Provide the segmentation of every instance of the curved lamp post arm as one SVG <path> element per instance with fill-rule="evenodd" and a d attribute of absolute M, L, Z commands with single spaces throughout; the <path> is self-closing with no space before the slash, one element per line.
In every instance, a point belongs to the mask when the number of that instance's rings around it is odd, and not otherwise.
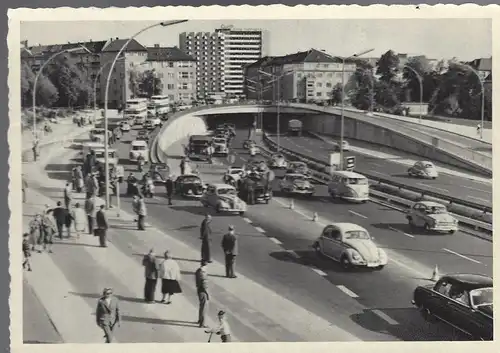
<path fill-rule="evenodd" d="M 484 122 L 485 94 L 485 89 L 483 80 L 476 69 L 475 69 L 471 66 L 467 64 L 460 64 L 458 65 L 466 68 L 476 76 L 480 84 L 481 88 L 481 113 L 480 134 L 480 138 L 483 139 Z"/>
<path fill-rule="evenodd" d="M 404 65 L 403 68 L 405 68 L 409 70 L 414 73 L 414 74 L 417 78 L 419 82 L 420 90 L 420 100 L 419 119 L 419 123 L 423 122 L 422 121 L 422 117 L 423 101 L 423 79 L 421 75 L 412 67 L 408 65 Z"/>
<path fill-rule="evenodd" d="M 96 112 L 97 108 L 97 84 L 100 77 L 103 71 L 108 65 L 112 63 L 113 60 L 109 60 L 100 68 L 94 79 L 93 89 L 94 91 L 94 113 Z M 117 61 L 125 59 L 126 58 L 122 57 L 117 60 Z"/>

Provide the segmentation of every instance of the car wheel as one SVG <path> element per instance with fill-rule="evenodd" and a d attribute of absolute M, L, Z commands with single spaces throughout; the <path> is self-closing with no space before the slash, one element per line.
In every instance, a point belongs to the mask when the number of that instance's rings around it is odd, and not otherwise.
<path fill-rule="evenodd" d="M 352 266 L 347 256 L 345 255 L 343 255 L 340 261 L 342 268 L 346 270 L 350 270 L 352 267 Z"/>
<path fill-rule="evenodd" d="M 222 209 L 221 210 L 221 205 L 217 205 L 216 210 L 217 213 L 221 213 Z"/>
<path fill-rule="evenodd" d="M 430 228 L 429 224 L 426 223 L 424 226 L 424 230 L 427 232 L 430 232 Z"/>
<path fill-rule="evenodd" d="M 453 234 L 457 231 L 454 230 L 451 230 L 450 229 L 449 234 Z"/>
<path fill-rule="evenodd" d="M 429 309 L 422 305 L 420 305 L 419 308 L 419 310 L 421 314 L 424 319 L 425 320 L 429 322 L 435 321 L 433 316 Z"/>
<path fill-rule="evenodd" d="M 379 265 L 381 266 L 377 266 L 375 269 L 378 271 L 382 270 L 384 267 L 384 265 Z"/>
<path fill-rule="evenodd" d="M 410 228 L 414 228 L 415 226 L 414 222 L 413 224 L 413 219 L 410 217 L 408 217 L 408 223 L 410 227 Z"/>
<path fill-rule="evenodd" d="M 246 213 L 244 211 L 240 211 L 239 214 L 241 216 L 242 216 Z"/>
<path fill-rule="evenodd" d="M 413 175 L 411 171 L 408 171 L 408 176 L 410 177 L 414 176 Z"/>
<path fill-rule="evenodd" d="M 317 255 L 321 256 L 322 254 L 321 248 L 319 243 L 317 240 L 313 245 L 313 249 L 314 249 Z"/>
<path fill-rule="evenodd" d="M 268 204 L 269 204 L 269 201 L 271 200 L 265 200 L 265 203 Z"/>

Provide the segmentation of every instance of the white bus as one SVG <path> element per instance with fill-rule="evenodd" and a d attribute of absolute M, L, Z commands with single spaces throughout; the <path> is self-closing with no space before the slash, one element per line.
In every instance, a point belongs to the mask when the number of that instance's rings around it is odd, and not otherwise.
<path fill-rule="evenodd" d="M 136 98 L 127 100 L 125 109 L 124 114 L 124 118 L 128 120 L 134 119 L 134 124 L 142 124 L 145 120 L 147 116 L 148 106 L 148 100 L 145 98 Z"/>
<path fill-rule="evenodd" d="M 166 95 L 154 95 L 156 96 L 152 96 L 148 104 L 148 113 L 152 116 L 156 116 L 156 114 L 162 115 L 166 114 L 170 112 L 170 100 L 168 96 Z"/>

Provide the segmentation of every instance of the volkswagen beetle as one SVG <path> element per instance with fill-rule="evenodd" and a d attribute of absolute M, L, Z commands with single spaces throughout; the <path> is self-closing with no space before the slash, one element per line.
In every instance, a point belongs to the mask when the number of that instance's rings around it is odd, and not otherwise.
<path fill-rule="evenodd" d="M 425 178 L 431 179 L 435 179 L 439 176 L 437 169 L 433 163 L 428 161 L 417 161 L 413 166 L 408 169 L 408 174 L 409 176 Z"/>
<path fill-rule="evenodd" d="M 310 182 L 307 176 L 301 174 L 293 173 L 286 173 L 283 179 L 280 183 L 280 190 L 284 193 L 296 194 L 300 194 L 310 196 L 314 194 L 315 190 L 314 186 Z"/>
<path fill-rule="evenodd" d="M 201 179 L 198 175 L 190 174 L 185 174 L 178 177 L 175 181 L 175 188 L 176 194 L 180 195 L 184 197 L 190 197 L 201 198 L 203 194 L 204 186 Z"/>
<path fill-rule="evenodd" d="M 203 195 L 200 200 L 204 207 L 213 207 L 217 213 L 225 212 L 232 213 L 238 213 L 242 215 L 246 212 L 247 206 L 245 202 L 240 199 L 237 195 L 236 188 L 230 185 L 224 184 L 208 184 L 206 191 Z"/>

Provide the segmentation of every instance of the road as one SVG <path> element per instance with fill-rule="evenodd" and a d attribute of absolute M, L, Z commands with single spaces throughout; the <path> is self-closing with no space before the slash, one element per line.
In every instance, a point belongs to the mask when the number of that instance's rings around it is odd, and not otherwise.
<path fill-rule="evenodd" d="M 427 180 L 408 176 L 407 171 L 408 167 L 394 161 L 363 155 L 349 150 L 345 155 L 356 157 L 356 165 L 355 170 L 362 174 L 365 173 L 389 179 L 402 184 L 415 187 L 432 192 L 435 192 L 447 195 L 462 195 L 468 200 L 472 202 L 483 204 L 487 206 L 492 206 L 492 188 L 491 184 L 486 184 L 482 182 L 453 175 L 441 173 L 438 179 L 434 180 Z M 280 138 L 280 144 L 285 148 L 300 152 L 307 156 L 313 157 L 329 164 L 329 153 L 333 151 L 331 144 L 316 138 L 307 136 L 298 137 L 294 136 L 287 136 Z"/>
<path fill-rule="evenodd" d="M 491 243 L 474 238 L 460 232 L 454 235 L 427 235 L 410 233 L 406 226 L 404 216 L 399 212 L 377 204 L 351 205 L 330 202 L 325 187 L 318 186 L 317 196 L 310 200 L 295 200 L 295 210 L 287 210 L 288 200 L 280 196 L 275 184 L 275 199 L 268 205 L 252 205 L 244 217 L 216 216 L 218 231 L 222 234 L 225 224 L 231 222 L 241 234 L 241 255 L 238 259 L 238 268 L 242 273 L 280 293 L 286 293 L 290 299 L 316 313 L 338 322 L 338 315 L 334 318 L 326 314 L 334 307 L 340 307 L 359 326 L 374 332 L 387 332 L 395 338 L 405 340 L 435 340 L 456 338 L 454 333 L 443 327 L 437 329 L 422 321 L 410 304 L 412 292 L 416 285 L 428 282 L 435 264 L 443 272 L 465 272 L 492 273 L 492 252 Z M 392 261 L 383 271 L 346 273 L 329 261 L 317 258 L 310 248 L 325 224 L 334 221 L 355 222 L 367 228 L 381 246 L 386 249 Z M 198 246 L 198 228 L 190 233 L 185 224 L 192 224 L 195 216 L 199 222 L 204 211 L 196 201 L 174 200 L 174 206 L 169 209 L 165 207 L 165 200 L 160 191 L 152 205 L 148 208 L 151 222 L 160 228 L 183 229 L 178 235 Z M 223 169 L 200 168 L 203 181 L 221 181 Z M 343 296 L 351 297 L 366 308 L 361 311 L 356 305 L 356 314 L 341 304 Z M 232 146 L 240 146 L 247 135 L 247 130 L 240 130 Z M 238 155 L 236 164 L 245 162 L 249 157 L 243 149 L 234 148 Z M 321 219 L 319 223 L 309 221 L 315 211 Z M 322 281 L 318 282 L 310 274 L 311 266 Z M 181 150 L 180 143 L 173 155 L 178 155 Z M 264 241 L 263 234 L 274 244 Z M 126 154 L 125 144 L 121 153 Z M 275 250 L 277 244 L 282 250 Z"/>

